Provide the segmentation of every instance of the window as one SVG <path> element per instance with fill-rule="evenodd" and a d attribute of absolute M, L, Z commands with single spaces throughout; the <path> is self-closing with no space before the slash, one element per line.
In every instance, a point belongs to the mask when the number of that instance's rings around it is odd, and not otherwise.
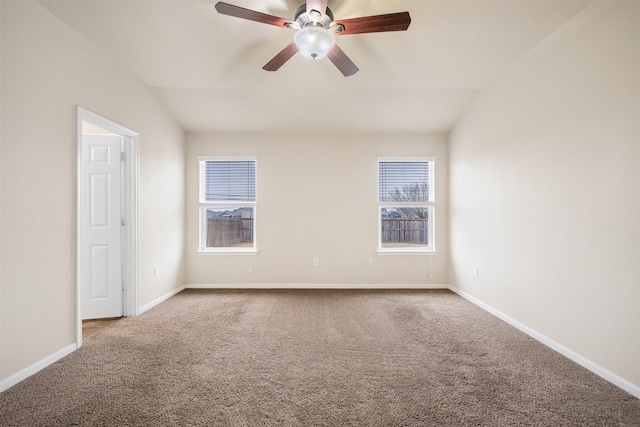
<path fill-rule="evenodd" d="M 378 159 L 378 252 L 425 252 L 434 250 L 434 203 L 433 178 L 435 159 L 430 158 L 389 159 Z"/>
<path fill-rule="evenodd" d="M 256 202 L 256 158 L 229 158 L 199 157 L 200 183 L 199 199 L 200 209 L 200 250 L 211 252 L 221 251 L 244 252 L 256 251 L 255 232 Z"/>

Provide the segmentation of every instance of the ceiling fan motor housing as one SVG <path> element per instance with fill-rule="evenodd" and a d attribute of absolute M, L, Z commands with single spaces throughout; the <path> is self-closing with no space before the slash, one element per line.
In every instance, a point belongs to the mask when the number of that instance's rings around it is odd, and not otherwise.
<path fill-rule="evenodd" d="M 302 4 L 296 11 L 294 20 L 298 22 L 302 28 L 306 24 L 313 21 L 312 15 L 312 11 L 307 12 L 306 4 Z M 331 23 L 334 19 L 333 13 L 329 7 L 327 7 L 324 16 L 324 18 L 321 23 L 327 29 Z"/>

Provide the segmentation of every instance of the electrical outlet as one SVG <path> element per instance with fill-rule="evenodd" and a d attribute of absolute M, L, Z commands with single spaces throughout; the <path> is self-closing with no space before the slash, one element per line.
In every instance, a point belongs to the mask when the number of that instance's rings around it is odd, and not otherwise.
<path fill-rule="evenodd" d="M 319 266 L 319 259 L 318 257 L 314 257 L 313 260 L 313 266 Z"/>
<path fill-rule="evenodd" d="M 373 266 L 374 264 L 374 260 L 373 258 L 369 258 L 368 263 L 369 266 Z"/>
<path fill-rule="evenodd" d="M 153 272 L 154 278 L 157 278 L 159 276 L 160 272 L 160 268 L 157 266 L 153 268 Z"/>
<path fill-rule="evenodd" d="M 473 270 L 473 274 L 475 278 L 478 278 L 479 276 L 479 269 L 476 265 Z"/>

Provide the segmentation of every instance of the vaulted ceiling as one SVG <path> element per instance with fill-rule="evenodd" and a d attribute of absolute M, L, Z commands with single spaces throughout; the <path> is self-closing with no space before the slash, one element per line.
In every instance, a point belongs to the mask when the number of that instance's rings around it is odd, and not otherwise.
<path fill-rule="evenodd" d="M 548 37 L 585 7 L 588 1 L 500 0 L 328 0 L 336 19 L 409 11 L 412 21 L 408 31 L 339 36 L 336 42 L 361 70 L 347 79 L 327 59 L 312 61 L 297 54 L 276 72 L 262 71 L 262 66 L 292 41 L 294 31 L 218 14 L 214 8 L 215 0 L 124 1 L 106 0 L 42 0 L 43 6 L 153 90 L 186 130 L 210 132 L 436 132 L 449 130 L 475 94 L 500 76 L 501 72 Z M 235 5 L 290 19 L 304 0 L 225 0 Z"/>

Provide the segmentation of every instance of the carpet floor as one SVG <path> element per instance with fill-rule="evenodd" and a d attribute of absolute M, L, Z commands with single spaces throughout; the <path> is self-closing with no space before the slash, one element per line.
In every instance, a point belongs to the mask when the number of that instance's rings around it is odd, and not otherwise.
<path fill-rule="evenodd" d="M 186 290 L 138 317 L 123 319 L 87 338 L 82 348 L 0 394 L 0 426 L 486 426 L 640 426 L 639 400 L 451 292 L 444 290 L 411 291 L 379 290 Z"/>

